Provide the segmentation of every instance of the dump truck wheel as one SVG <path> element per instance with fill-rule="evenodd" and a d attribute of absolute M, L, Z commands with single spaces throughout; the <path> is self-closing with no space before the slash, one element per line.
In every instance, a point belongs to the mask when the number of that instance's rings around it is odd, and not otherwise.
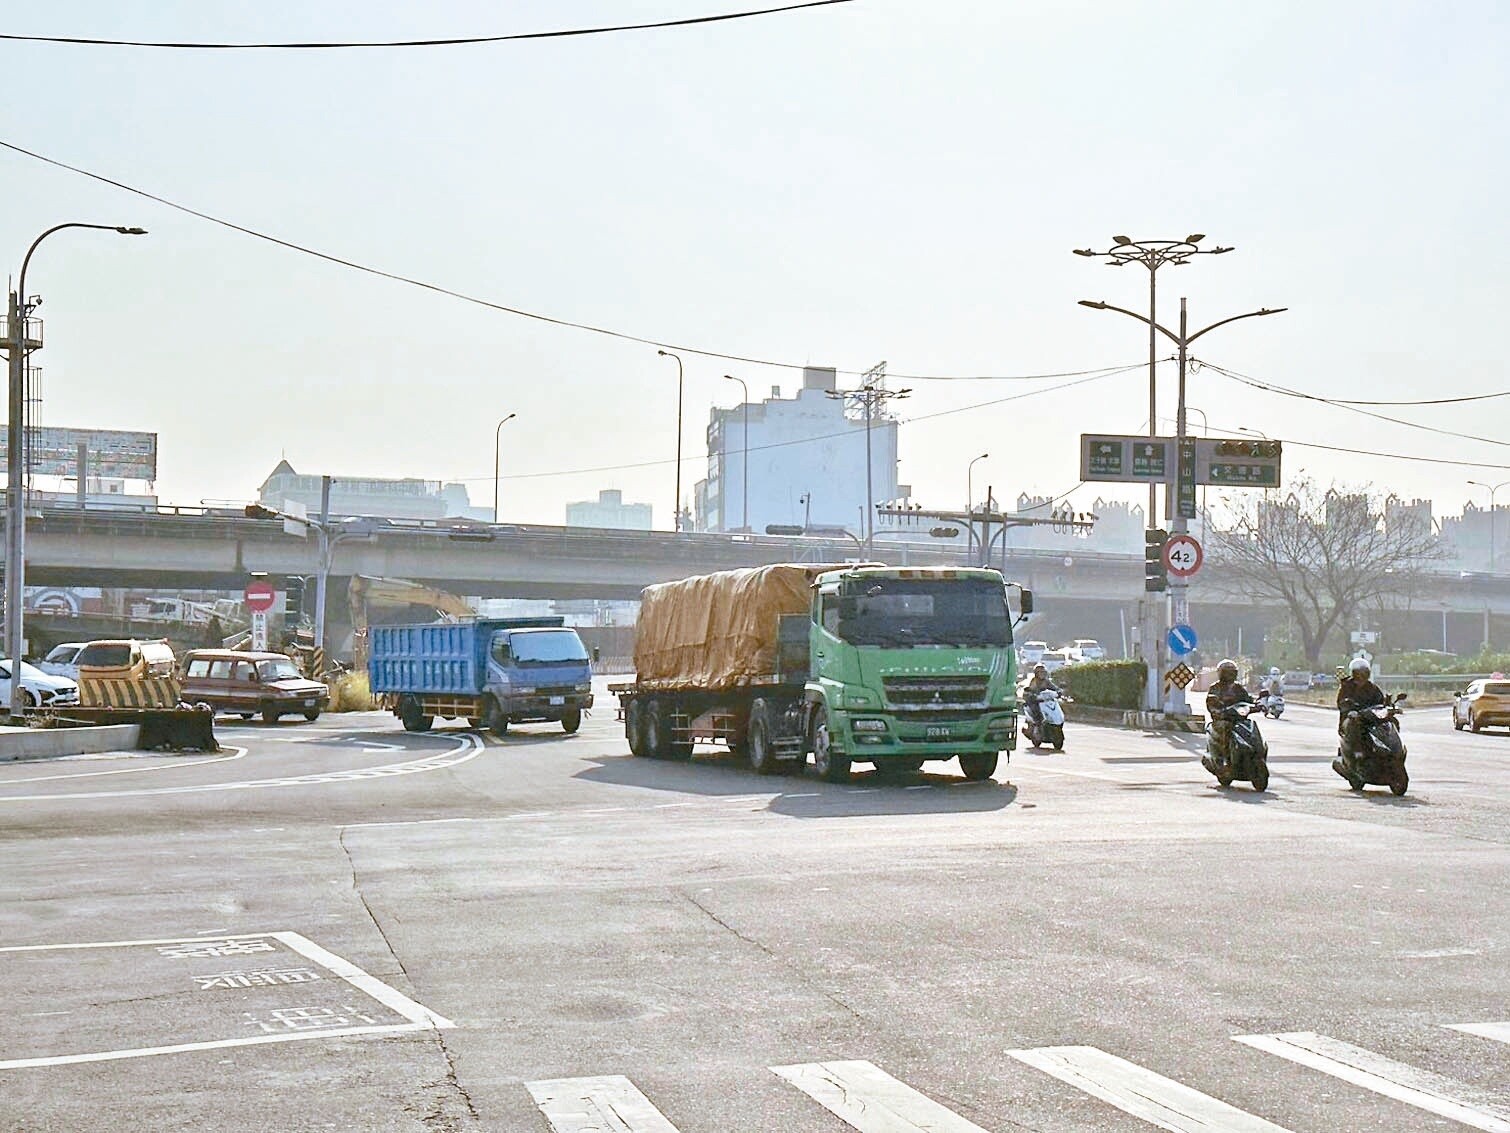
<path fill-rule="evenodd" d="M 581 709 L 572 709 L 562 715 L 561 722 L 564 733 L 571 734 L 576 733 L 580 727 L 582 716 Z"/>
<path fill-rule="evenodd" d="M 433 724 L 433 717 L 424 714 L 422 705 L 416 697 L 406 696 L 401 699 L 399 706 L 400 719 L 405 730 L 412 732 L 428 732 Z"/>
<path fill-rule="evenodd" d="M 489 697 L 485 702 L 482 722 L 484 726 L 496 736 L 502 737 L 507 734 L 509 723 L 495 698 Z"/>
<path fill-rule="evenodd" d="M 772 740 L 771 708 L 765 698 L 757 698 L 752 705 L 746 733 L 746 746 L 751 767 L 757 774 L 770 775 L 780 769 L 774 754 Z"/>
<path fill-rule="evenodd" d="M 811 744 L 814 756 L 814 770 L 818 776 L 828 782 L 839 783 L 849 782 L 852 761 L 848 755 L 834 749 L 826 708 L 820 705 L 814 715 L 811 731 Z"/>

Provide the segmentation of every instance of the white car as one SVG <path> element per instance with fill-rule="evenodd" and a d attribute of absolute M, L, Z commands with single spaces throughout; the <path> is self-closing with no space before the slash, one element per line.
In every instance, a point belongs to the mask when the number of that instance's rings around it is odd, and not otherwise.
<path fill-rule="evenodd" d="M 1106 652 L 1096 639 L 1075 639 L 1072 645 L 1064 650 L 1082 661 L 1097 661 L 1105 659 Z"/>
<path fill-rule="evenodd" d="M 1072 660 L 1064 650 L 1050 650 L 1043 653 L 1036 663 L 1043 664 L 1048 672 L 1052 673 L 1070 664 Z"/>
<path fill-rule="evenodd" d="M 1030 640 L 1022 643 L 1019 650 L 1020 664 L 1025 667 L 1036 664 L 1049 649 L 1048 642 L 1039 640 Z"/>
<path fill-rule="evenodd" d="M 45 673 L 24 661 L 20 667 L 22 709 L 27 710 L 38 707 L 47 708 L 78 705 L 79 700 L 78 684 L 70 679 Z M 9 660 L 0 660 L 0 708 L 10 710 L 10 699 L 11 664 Z"/>
<path fill-rule="evenodd" d="M 71 680 L 77 681 L 78 675 L 77 656 L 87 643 L 81 642 L 59 644 L 35 667 L 44 673 L 55 676 L 65 677 Z"/>

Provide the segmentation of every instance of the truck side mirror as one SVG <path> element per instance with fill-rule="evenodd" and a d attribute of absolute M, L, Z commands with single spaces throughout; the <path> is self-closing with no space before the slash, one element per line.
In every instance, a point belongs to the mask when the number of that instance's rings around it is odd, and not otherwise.
<path fill-rule="evenodd" d="M 598 646 L 594 646 L 592 650 L 592 660 L 594 664 L 598 663 L 601 658 L 601 648 Z"/>
<path fill-rule="evenodd" d="M 1033 594 L 1031 590 L 1025 589 L 1020 590 L 1020 609 L 1021 615 L 1025 617 L 1031 614 L 1034 608 Z"/>

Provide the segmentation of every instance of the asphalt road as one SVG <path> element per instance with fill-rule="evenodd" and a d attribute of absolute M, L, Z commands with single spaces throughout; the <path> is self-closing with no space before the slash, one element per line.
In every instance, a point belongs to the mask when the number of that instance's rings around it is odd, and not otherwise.
<path fill-rule="evenodd" d="M 543 724 L 484 741 L 456 729 L 411 736 L 382 714 L 221 728 L 222 756 L 109 756 L 0 766 L 0 1128 L 11 1130 L 487 1130 L 569 1133 L 884 1133 L 1034 1130 L 1510 1130 L 1510 824 L 1510 735 L 1453 733 L 1442 709 L 1405 717 L 1413 789 L 1399 800 L 1380 787 L 1355 796 L 1330 769 L 1334 714 L 1300 707 L 1264 727 L 1272 748 L 1270 791 L 1220 790 L 1195 761 L 1196 738 L 1072 725 L 1065 754 L 1018 752 L 991 783 L 965 783 L 953 762 L 893 784 L 861 771 L 847 787 L 796 777 L 763 778 L 711 751 L 684 765 L 630 758 L 608 696 L 575 737 Z"/>

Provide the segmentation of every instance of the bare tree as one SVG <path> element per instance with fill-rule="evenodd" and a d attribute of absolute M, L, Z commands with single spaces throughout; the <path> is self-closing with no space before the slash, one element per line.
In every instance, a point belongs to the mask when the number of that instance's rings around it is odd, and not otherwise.
<path fill-rule="evenodd" d="M 1386 524 L 1386 500 L 1363 491 L 1332 487 L 1323 491 L 1310 479 L 1293 480 L 1289 494 L 1281 500 L 1250 494 L 1237 504 L 1235 522 L 1213 539 L 1213 581 L 1223 589 L 1284 605 L 1299 629 L 1302 647 L 1311 666 L 1316 668 L 1329 634 L 1347 624 L 1365 603 L 1395 604 L 1418 590 L 1424 573 L 1444 553 L 1429 525 L 1392 516 Z"/>

